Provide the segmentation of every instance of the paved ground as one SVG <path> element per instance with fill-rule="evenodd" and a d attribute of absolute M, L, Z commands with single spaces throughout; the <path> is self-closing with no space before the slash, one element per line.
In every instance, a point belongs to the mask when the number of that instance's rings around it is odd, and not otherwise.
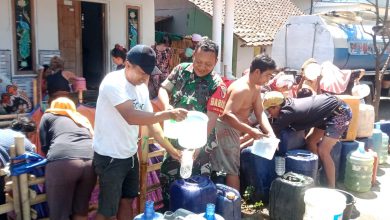
<path fill-rule="evenodd" d="M 377 177 L 377 185 L 373 186 L 371 191 L 366 193 L 351 193 L 355 195 L 357 201 L 356 203 L 356 207 L 361 214 L 358 220 L 390 220 L 390 157 L 386 164 L 380 165 L 378 170 Z M 379 119 L 390 120 L 390 98 L 381 99 L 379 116 Z"/>

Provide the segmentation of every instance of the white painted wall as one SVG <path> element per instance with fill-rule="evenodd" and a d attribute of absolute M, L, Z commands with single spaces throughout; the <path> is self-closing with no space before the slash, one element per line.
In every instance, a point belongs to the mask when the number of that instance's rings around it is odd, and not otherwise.
<path fill-rule="evenodd" d="M 154 44 L 154 31 L 155 27 L 154 22 L 154 0 L 87 0 L 90 2 L 96 2 L 106 4 L 107 9 L 106 13 L 107 25 L 107 46 L 106 50 L 109 51 L 113 48 L 116 43 L 124 45 L 126 44 L 126 6 L 129 5 L 140 7 L 140 43 L 148 45 Z M 36 57 L 38 57 L 38 50 L 59 50 L 58 16 L 57 13 L 57 1 L 53 0 L 34 0 L 34 4 L 35 6 L 33 12 L 34 15 L 35 35 Z M 12 37 L 13 24 L 11 0 L 0 0 L 0 49 L 5 50 L 13 50 L 13 35 Z M 109 53 L 106 60 L 110 61 Z"/>
<path fill-rule="evenodd" d="M 155 37 L 154 36 L 155 25 L 154 22 L 154 0 L 141 0 L 143 1 L 135 0 L 108 0 L 104 1 L 96 1 L 98 2 L 107 3 L 107 7 L 108 15 L 107 19 L 108 25 L 107 29 L 108 35 L 108 51 L 113 48 L 116 43 L 120 43 L 122 45 L 126 45 L 126 39 L 127 35 L 126 28 L 126 13 L 127 5 L 136 6 L 140 7 L 140 43 L 148 45 L 153 45 Z"/>
<path fill-rule="evenodd" d="M 241 47 L 238 45 L 243 45 L 244 43 L 242 40 L 238 39 L 238 44 L 237 42 L 238 47 L 237 50 L 236 77 L 241 77 L 243 71 L 251 66 L 250 65 L 250 64 L 254 56 L 254 47 Z"/>
<path fill-rule="evenodd" d="M 11 50 L 12 48 L 12 34 L 11 36 L 12 30 L 12 15 L 10 14 L 11 10 L 11 5 L 9 0 L 0 0 L 0 49 L 7 50 Z"/>
<path fill-rule="evenodd" d="M 40 50 L 59 50 L 58 24 L 57 5 L 57 1 L 49 0 L 35 0 L 35 8 L 34 12 L 35 20 L 35 31 L 36 47 Z"/>

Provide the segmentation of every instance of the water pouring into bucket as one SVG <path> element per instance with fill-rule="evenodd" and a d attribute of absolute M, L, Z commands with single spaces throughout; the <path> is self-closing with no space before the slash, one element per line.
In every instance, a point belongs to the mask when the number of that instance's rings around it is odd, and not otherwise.
<path fill-rule="evenodd" d="M 178 122 L 172 120 L 168 120 L 164 121 L 164 132 L 165 136 L 170 138 L 177 139 L 180 146 L 184 148 L 181 164 L 180 175 L 181 173 L 182 178 L 188 178 L 191 176 L 192 168 L 193 163 L 192 158 L 194 150 L 195 149 L 203 147 L 207 142 L 207 132 L 208 116 L 202 112 L 194 111 L 189 111 L 185 120 Z"/>

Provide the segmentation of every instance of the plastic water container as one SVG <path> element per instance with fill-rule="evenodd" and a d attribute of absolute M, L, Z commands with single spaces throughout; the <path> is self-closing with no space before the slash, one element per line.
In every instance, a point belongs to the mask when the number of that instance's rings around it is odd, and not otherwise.
<path fill-rule="evenodd" d="M 194 149 L 202 147 L 206 144 L 207 140 L 207 132 L 208 116 L 202 112 L 194 111 L 189 111 L 187 115 L 186 119 L 180 122 L 180 129 L 182 129 L 182 132 L 179 132 L 178 141 L 179 145 L 184 148 L 189 149 Z"/>
<path fill-rule="evenodd" d="M 270 219 L 285 220 L 302 220 L 305 210 L 305 205 L 303 196 L 305 191 L 310 188 L 314 187 L 314 182 L 312 178 L 304 175 L 289 172 L 280 177 L 273 181 L 271 186 L 270 195 L 269 209 Z"/>
<path fill-rule="evenodd" d="M 386 133 L 382 132 L 382 144 L 380 150 L 379 148 L 379 153 L 378 157 L 379 161 L 379 164 L 383 164 L 386 163 L 388 156 L 389 137 Z"/>
<path fill-rule="evenodd" d="M 366 137 L 370 137 L 372 134 L 374 128 L 375 116 L 374 107 L 371 105 L 364 104 L 360 104 L 359 107 L 359 117 L 358 122 L 357 137 L 359 138 Z"/>
<path fill-rule="evenodd" d="M 382 141 L 382 131 L 379 129 L 375 128 L 373 131 L 372 137 L 373 141 L 373 147 L 374 151 L 378 153 L 378 157 L 380 153 L 381 152 L 379 152 L 382 147 L 383 142 Z"/>
<path fill-rule="evenodd" d="M 175 121 L 177 120 L 170 119 L 169 120 L 165 120 L 163 124 L 164 134 L 165 137 L 173 139 L 177 139 L 179 136 L 179 134 L 181 131 L 182 130 L 180 126 L 181 124 L 182 123 Z"/>
<path fill-rule="evenodd" d="M 193 215 L 194 213 L 190 211 L 183 209 L 179 208 L 181 209 L 178 209 L 174 212 L 170 211 L 166 211 L 164 214 L 164 220 L 172 220 L 185 219 L 185 217 L 189 215 Z"/>
<path fill-rule="evenodd" d="M 358 150 L 352 152 L 348 155 L 345 173 L 344 182 L 346 188 L 353 191 L 360 192 L 368 192 L 371 188 L 371 183 L 373 171 L 373 167 L 374 159 L 372 155 L 368 153 L 364 149 L 364 144 L 360 142 Z"/>
<path fill-rule="evenodd" d="M 223 220 L 225 219 L 221 216 L 215 213 L 215 205 L 210 203 L 208 205 L 207 203 L 206 209 L 204 213 L 199 214 L 199 216 L 203 217 L 203 219 L 208 220 Z"/>
<path fill-rule="evenodd" d="M 276 155 L 280 155 L 284 156 L 287 151 L 289 150 L 302 148 L 306 145 L 305 138 L 305 130 L 295 131 L 290 128 L 285 129 L 281 130 L 280 135 L 280 140 L 279 147 Z"/>
<path fill-rule="evenodd" d="M 335 190 L 336 189 L 320 188 L 312 188 L 305 191 L 304 197 L 305 207 L 305 212 L 303 220 L 342 220 L 344 210 L 346 206 L 346 197 L 342 193 Z"/>
<path fill-rule="evenodd" d="M 261 138 L 259 139 L 254 141 L 253 145 L 251 149 L 253 154 L 267 159 L 270 160 L 272 159 L 278 146 L 280 140 L 276 138 Z"/>
<path fill-rule="evenodd" d="M 275 172 L 278 176 L 282 176 L 285 172 L 285 158 L 281 156 L 276 156 L 275 159 Z"/>
<path fill-rule="evenodd" d="M 344 179 L 346 166 L 348 153 L 349 154 L 351 151 L 355 151 L 358 148 L 359 144 L 359 142 L 355 141 L 342 141 L 341 144 L 342 146 L 340 159 L 339 176 L 338 180 L 343 181 Z"/>
<path fill-rule="evenodd" d="M 286 153 L 286 172 L 292 172 L 304 175 L 311 177 L 315 182 L 317 178 L 318 164 L 318 156 L 306 150 L 291 150 Z"/>
<path fill-rule="evenodd" d="M 360 98 L 360 99 L 364 99 L 366 97 L 370 94 L 370 87 L 368 85 L 364 84 L 357 84 L 359 85 L 355 85 L 352 89 L 352 91 L 351 91 L 353 96 L 356 96 Z"/>
<path fill-rule="evenodd" d="M 383 132 L 387 134 L 389 137 L 390 135 L 390 120 L 380 120 L 380 121 L 375 123 L 375 126 L 377 128 L 376 126 L 379 126 L 379 129 Z"/>
<path fill-rule="evenodd" d="M 337 95 L 337 97 L 343 100 L 350 108 L 352 112 L 352 118 L 350 122 L 349 126 L 342 140 L 347 141 L 352 141 L 356 139 L 359 121 L 359 109 L 360 101 L 359 97 L 352 96 L 348 95 Z"/>
<path fill-rule="evenodd" d="M 357 138 L 356 141 L 361 142 L 363 142 L 365 147 L 366 152 L 369 149 L 373 149 L 373 141 L 372 137 L 368 137 L 366 138 Z"/>
<path fill-rule="evenodd" d="M 186 179 L 190 177 L 192 173 L 193 163 L 193 155 L 194 151 L 192 150 L 183 150 L 182 152 L 181 163 L 180 172 L 180 176 L 184 179 Z"/>
<path fill-rule="evenodd" d="M 262 200 L 263 202 L 267 203 L 269 199 L 269 191 L 272 181 L 277 177 L 275 173 L 275 164 L 274 160 L 269 160 L 258 156 L 253 154 L 251 149 L 249 149 L 253 147 L 249 147 L 242 150 L 240 156 L 240 185 L 241 194 L 243 194 L 245 190 L 248 186 L 253 186 L 255 189 L 253 196 L 254 201 L 258 201 Z"/>
<path fill-rule="evenodd" d="M 386 162 L 387 161 L 388 153 L 388 146 L 389 138 L 387 134 L 381 130 L 380 129 L 380 125 L 376 123 L 375 128 L 372 136 L 373 138 L 373 150 L 378 154 L 379 164 L 382 164 Z"/>
<path fill-rule="evenodd" d="M 146 201 L 145 205 L 145 209 L 144 213 L 142 213 L 138 215 L 133 219 L 136 220 L 163 220 L 164 218 L 163 214 L 156 212 L 155 213 L 154 206 L 154 202 L 152 201 Z"/>
<path fill-rule="evenodd" d="M 221 184 L 216 184 L 217 190 L 216 212 L 226 219 L 229 220 L 241 220 L 241 197 L 239 192 L 235 189 L 231 187 Z"/>
<path fill-rule="evenodd" d="M 174 181 L 171 185 L 170 190 L 170 210 L 175 211 L 180 208 L 188 210 L 195 213 L 199 213 L 203 212 L 206 208 L 207 203 L 211 203 L 215 204 L 217 197 L 217 190 L 215 184 L 211 181 L 209 177 L 196 175 L 198 176 L 193 176 L 188 179 L 182 179 Z"/>

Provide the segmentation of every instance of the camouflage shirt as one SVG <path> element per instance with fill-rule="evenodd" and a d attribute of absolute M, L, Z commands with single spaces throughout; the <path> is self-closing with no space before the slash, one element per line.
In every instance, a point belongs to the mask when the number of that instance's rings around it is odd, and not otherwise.
<path fill-rule="evenodd" d="M 193 72 L 193 63 L 182 63 L 174 68 L 166 80 L 162 83 L 162 87 L 171 93 L 170 104 L 175 108 L 184 108 L 188 110 L 195 110 L 205 113 L 209 110 L 221 115 L 225 104 L 226 87 L 221 78 L 217 73 L 213 72 L 203 77 L 199 77 Z"/>

